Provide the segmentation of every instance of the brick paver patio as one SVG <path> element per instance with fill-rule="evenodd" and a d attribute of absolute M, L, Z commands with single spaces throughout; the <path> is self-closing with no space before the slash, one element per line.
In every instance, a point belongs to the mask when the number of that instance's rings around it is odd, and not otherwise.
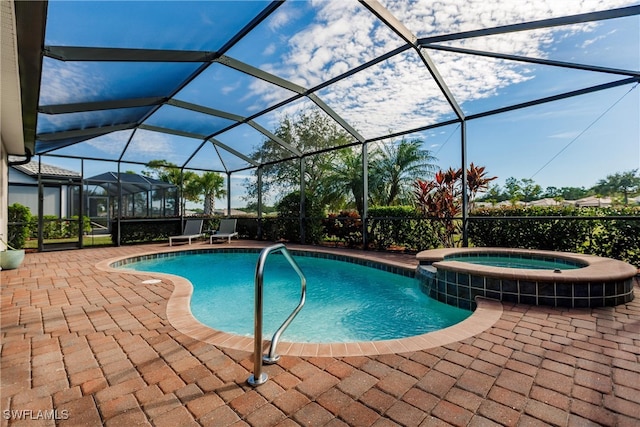
<path fill-rule="evenodd" d="M 169 279 L 143 285 L 148 276 L 100 270 L 94 266 L 105 259 L 169 249 L 166 244 L 28 254 L 20 269 L 1 272 L 1 381 L 2 425 L 213 426 L 322 426 L 443 426 L 551 425 L 562 426 L 640 426 L 640 289 L 636 280 L 635 301 L 613 308 L 571 310 L 504 304 L 501 317 L 488 329 L 470 338 L 425 350 L 369 356 L 329 357 L 284 356 L 278 365 L 264 366 L 270 381 L 255 389 L 245 383 L 253 368 L 252 353 L 201 342 L 175 329 L 167 319 L 167 303 L 174 287 Z M 412 257 L 395 255 L 394 259 L 413 263 Z M 386 256 L 371 252 L 370 257 Z M 197 243 L 192 248 L 209 245 Z"/>

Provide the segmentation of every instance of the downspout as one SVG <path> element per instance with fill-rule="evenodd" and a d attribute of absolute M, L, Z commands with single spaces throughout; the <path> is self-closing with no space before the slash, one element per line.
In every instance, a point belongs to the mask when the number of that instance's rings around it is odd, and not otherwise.
<path fill-rule="evenodd" d="M 25 159 L 16 161 L 12 161 L 8 162 L 8 166 L 17 166 L 24 165 L 30 162 L 31 162 L 33 156 L 30 150 L 30 149 L 25 147 Z"/>

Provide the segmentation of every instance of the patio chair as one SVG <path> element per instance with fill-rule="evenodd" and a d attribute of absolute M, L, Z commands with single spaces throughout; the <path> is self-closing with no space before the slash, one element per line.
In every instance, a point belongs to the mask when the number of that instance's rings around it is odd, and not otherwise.
<path fill-rule="evenodd" d="M 188 240 L 188 243 L 191 244 L 192 239 L 201 237 L 203 235 L 202 231 L 203 221 L 202 219 L 188 219 L 185 223 L 183 234 L 176 236 L 169 236 L 169 245 L 172 246 L 174 240 Z"/>
<path fill-rule="evenodd" d="M 230 244 L 232 236 L 233 237 L 239 238 L 236 229 L 237 219 L 221 219 L 219 229 L 210 236 L 210 244 L 212 244 L 214 239 L 227 239 Z"/>

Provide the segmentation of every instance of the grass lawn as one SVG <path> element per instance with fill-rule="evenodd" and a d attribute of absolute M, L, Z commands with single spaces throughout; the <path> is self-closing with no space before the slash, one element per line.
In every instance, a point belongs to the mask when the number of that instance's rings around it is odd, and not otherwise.
<path fill-rule="evenodd" d="M 102 236 L 83 236 L 83 243 L 84 247 L 97 246 L 107 246 L 113 244 L 110 235 L 106 235 Z M 62 243 L 68 243 L 77 242 L 77 238 L 68 238 L 64 239 L 45 239 L 44 244 Z M 25 242 L 24 249 L 38 249 L 38 239 L 30 239 Z"/>

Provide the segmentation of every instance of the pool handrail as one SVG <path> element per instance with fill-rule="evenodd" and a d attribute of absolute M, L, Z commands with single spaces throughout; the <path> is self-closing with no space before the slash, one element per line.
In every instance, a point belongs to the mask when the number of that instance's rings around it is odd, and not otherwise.
<path fill-rule="evenodd" d="M 262 363 L 272 364 L 277 362 L 280 358 L 276 353 L 276 347 L 282 334 L 303 307 L 306 300 L 306 279 L 302 271 L 287 249 L 284 244 L 280 243 L 264 248 L 261 252 L 256 266 L 255 279 L 255 301 L 254 324 L 254 373 L 249 377 L 247 381 L 250 385 L 255 387 L 264 383 L 268 380 L 268 375 L 262 372 Z M 263 299 L 264 267 L 268 256 L 277 251 L 281 252 L 299 276 L 301 281 L 301 297 L 298 305 L 273 335 L 268 353 L 269 354 L 263 357 L 262 334 L 263 312 Z"/>

